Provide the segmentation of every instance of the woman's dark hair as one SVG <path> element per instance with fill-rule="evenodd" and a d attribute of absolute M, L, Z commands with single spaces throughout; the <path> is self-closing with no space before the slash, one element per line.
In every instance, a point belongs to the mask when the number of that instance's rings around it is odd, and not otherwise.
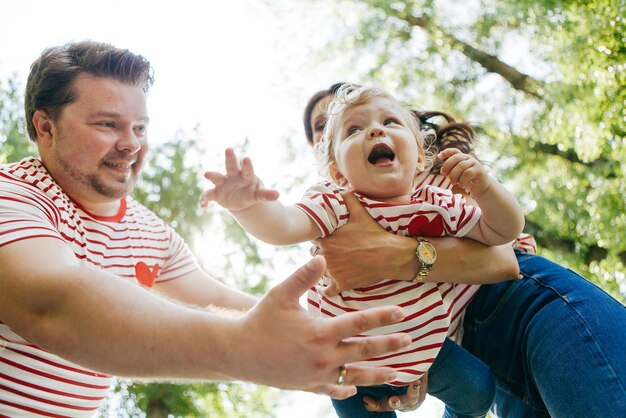
<path fill-rule="evenodd" d="M 100 77 L 107 77 L 124 83 L 142 88 L 146 94 L 153 82 L 153 73 L 149 61 L 142 56 L 133 53 L 126 49 L 120 49 L 108 44 L 91 41 L 83 41 L 45 49 L 31 67 L 25 91 L 25 114 L 28 133 L 32 141 L 37 141 L 37 134 L 32 121 L 34 113 L 38 110 L 43 110 L 53 120 L 58 120 L 64 107 L 73 102 L 77 98 L 73 86 L 73 82 L 80 74 L 89 74 Z"/>
<path fill-rule="evenodd" d="M 422 111 L 412 110 L 411 113 L 419 120 L 422 130 L 426 132 L 425 139 L 425 148 L 435 154 L 447 148 L 456 148 L 467 154 L 473 154 L 473 143 L 475 139 L 475 134 L 472 128 L 466 123 L 457 122 L 453 117 L 446 113 L 438 111 Z M 431 168 L 431 173 L 438 174 L 443 161 L 435 159 Z M 440 125 L 434 121 L 438 118 L 443 118 L 446 122 Z"/>
<path fill-rule="evenodd" d="M 311 117 L 313 110 L 318 103 L 324 98 L 330 95 L 334 95 L 340 87 L 348 83 L 344 82 L 333 83 L 328 89 L 321 90 L 312 95 L 307 104 L 304 111 L 303 120 L 304 128 L 306 137 L 310 145 L 313 145 L 313 130 L 311 126 Z"/>

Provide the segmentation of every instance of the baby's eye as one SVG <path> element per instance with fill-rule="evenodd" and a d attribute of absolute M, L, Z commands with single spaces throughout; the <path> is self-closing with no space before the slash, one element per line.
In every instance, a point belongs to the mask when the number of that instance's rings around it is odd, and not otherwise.
<path fill-rule="evenodd" d="M 400 124 L 400 123 L 397 119 L 393 118 L 389 118 L 385 120 L 383 124 L 386 126 L 393 124 Z"/>
<path fill-rule="evenodd" d="M 325 123 L 319 123 L 321 124 L 316 124 L 314 127 L 314 132 L 321 132 L 323 131 L 325 127 Z"/>
<path fill-rule="evenodd" d="M 359 131 L 360 128 L 356 127 L 350 127 L 347 131 L 348 136 L 350 136 L 354 134 Z"/>

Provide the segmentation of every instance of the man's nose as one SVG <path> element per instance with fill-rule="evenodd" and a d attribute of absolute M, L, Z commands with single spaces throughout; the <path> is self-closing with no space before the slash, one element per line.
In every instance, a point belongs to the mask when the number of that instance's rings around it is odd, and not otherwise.
<path fill-rule="evenodd" d="M 133 154 L 139 151 L 142 146 L 140 141 L 137 135 L 133 129 L 123 130 L 117 142 L 116 147 L 119 151 L 124 151 Z"/>

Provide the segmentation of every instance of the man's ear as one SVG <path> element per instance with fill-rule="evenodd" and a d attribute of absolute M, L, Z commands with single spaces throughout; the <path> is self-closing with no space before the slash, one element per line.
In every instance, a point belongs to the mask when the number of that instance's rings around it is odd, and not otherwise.
<path fill-rule="evenodd" d="M 45 112 L 41 110 L 36 110 L 33 116 L 32 120 L 35 130 L 37 134 L 38 141 L 43 145 L 51 145 L 53 136 L 52 130 L 53 126 L 53 122 Z"/>
<path fill-rule="evenodd" d="M 336 184 L 341 187 L 345 187 L 349 184 L 347 180 L 339 170 L 336 164 L 334 162 L 330 164 L 329 169 L 330 175 L 334 182 Z"/>

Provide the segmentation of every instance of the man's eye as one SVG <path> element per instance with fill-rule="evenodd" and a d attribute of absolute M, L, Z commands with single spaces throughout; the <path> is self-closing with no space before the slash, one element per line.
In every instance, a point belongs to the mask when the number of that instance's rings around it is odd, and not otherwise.
<path fill-rule="evenodd" d="M 314 126 L 314 131 L 317 132 L 321 132 L 323 131 L 325 127 L 325 123 L 322 123 Z"/>
<path fill-rule="evenodd" d="M 134 129 L 136 133 L 141 134 L 145 134 L 147 131 L 147 127 L 143 125 L 139 125 L 141 126 L 136 126 Z"/>
<path fill-rule="evenodd" d="M 104 127 L 110 128 L 114 128 L 115 126 L 114 122 L 108 121 L 104 121 L 102 122 L 98 122 L 98 125 Z"/>

